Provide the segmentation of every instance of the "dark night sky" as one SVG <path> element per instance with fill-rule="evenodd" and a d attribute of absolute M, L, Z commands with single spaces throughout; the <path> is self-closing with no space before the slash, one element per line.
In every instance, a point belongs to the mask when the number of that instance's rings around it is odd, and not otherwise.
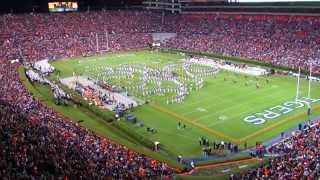
<path fill-rule="evenodd" d="M 102 8 L 103 7 L 109 8 L 116 7 L 116 8 L 134 5 L 140 5 L 142 0 L 1 0 L 0 3 L 0 12 L 9 12 L 13 9 L 13 12 L 31 12 L 34 7 L 36 11 L 47 12 L 48 10 L 48 1 L 54 2 L 59 1 L 76 1 L 79 3 L 80 9 L 85 9 L 89 6 L 92 8 L 98 7 Z"/>
<path fill-rule="evenodd" d="M 79 10 L 87 10 L 88 6 L 90 6 L 90 9 L 93 10 L 97 9 L 98 10 L 103 8 L 108 9 L 117 9 L 129 7 L 137 5 L 141 5 L 142 0 L 0 0 L 0 13 L 11 13 L 9 12 L 17 13 L 32 12 L 34 8 L 35 12 L 48 12 L 48 2 L 67 1 L 77 1 L 79 6 Z M 308 5 L 315 6 L 315 4 L 311 0 Z M 320 4 L 317 4 L 317 6 L 320 6 Z"/>

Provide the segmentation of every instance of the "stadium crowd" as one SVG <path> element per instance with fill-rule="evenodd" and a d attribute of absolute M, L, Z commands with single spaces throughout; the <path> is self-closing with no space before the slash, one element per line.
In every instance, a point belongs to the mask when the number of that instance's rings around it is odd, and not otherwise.
<path fill-rule="evenodd" d="M 153 31 L 150 26 L 153 16 L 149 16 L 144 12 L 112 12 L 69 13 L 63 14 L 40 14 L 6 15 L 0 16 L 0 42 L 1 48 L 0 55 L 0 59 L 21 59 L 31 61 L 46 59 L 58 59 L 76 56 L 87 56 L 96 54 L 99 51 L 117 51 L 124 50 L 139 49 L 147 47 L 152 41 L 151 35 L 147 33 Z M 141 16 L 145 17 L 146 23 L 139 17 Z"/>
<path fill-rule="evenodd" d="M 71 122 L 33 98 L 20 81 L 18 75 L 18 63 L 13 64 L 8 61 L 1 61 L 0 67 L 0 80 L 1 84 L 0 93 L 0 158 L 0 175 L 1 179 L 42 179 L 46 178 L 65 179 L 75 179 L 108 177 L 118 179 L 133 179 L 137 178 L 148 179 L 154 179 L 161 176 L 168 179 L 172 171 L 165 164 L 128 149 L 128 148 L 96 135 L 92 132 L 81 127 L 76 123 Z"/>
<path fill-rule="evenodd" d="M 236 175 L 231 175 L 229 179 L 318 179 L 320 176 L 320 120 L 314 126 L 310 126 L 302 131 L 297 132 L 291 137 L 267 149 L 267 153 L 275 157 L 270 159 L 262 166 L 256 169 Z"/>
<path fill-rule="evenodd" d="M 320 22 L 320 17 L 296 16 L 285 16 L 243 15 L 183 15 L 174 18 L 170 23 L 177 24 L 175 32 L 178 32 L 177 36 L 166 43 L 164 47 L 193 51 L 198 51 L 219 54 L 227 56 L 235 56 L 257 60 L 279 66 L 283 66 L 291 68 L 303 67 L 305 69 L 309 69 L 309 60 L 315 65 L 319 65 L 320 50 L 320 32 L 319 28 Z M 319 73 L 319 66 L 313 69 Z"/>
<path fill-rule="evenodd" d="M 307 69 L 311 60 L 315 65 L 319 65 L 320 45 L 320 19 L 316 16 L 290 16 L 268 15 L 233 15 L 219 14 L 173 15 L 167 15 L 163 17 L 159 14 L 142 11 L 103 11 L 99 12 L 50 14 L 0 15 L 0 49 L 0 59 L 24 59 L 33 61 L 41 59 L 57 59 L 75 56 L 84 56 L 93 55 L 101 51 L 114 51 L 146 48 L 152 43 L 152 37 L 150 33 L 159 32 L 175 32 L 177 36 L 168 40 L 162 47 L 205 52 L 255 59 L 276 65 L 294 68 L 300 66 Z M 320 68 L 315 68 L 318 72 Z"/>
<path fill-rule="evenodd" d="M 4 15 L 0 16 L 0 126 L 0 177 L 4 179 L 41 179 L 47 177 L 80 179 L 87 177 L 97 178 L 102 176 L 111 177 L 116 179 L 141 178 L 153 179 L 161 175 L 168 177 L 172 172 L 165 164 L 148 158 L 141 154 L 134 152 L 123 146 L 98 136 L 61 116 L 35 99 L 22 84 L 18 76 L 18 67 L 20 63 L 11 63 L 10 60 L 18 59 L 22 62 L 32 62 L 43 59 L 57 59 L 78 56 L 87 56 L 96 54 L 98 50 L 117 51 L 146 48 L 152 41 L 151 32 L 177 32 L 177 37 L 170 39 L 165 43 L 164 47 L 223 54 L 224 55 L 245 57 L 267 62 L 277 65 L 292 67 L 302 66 L 307 69 L 309 60 L 318 66 L 320 51 L 320 17 L 290 16 L 190 15 L 167 15 L 163 24 L 161 15 L 145 12 L 111 11 L 103 12 L 47 14 Z M 319 124 L 296 135 L 284 142 L 267 151 L 280 155 L 273 159 L 265 166 L 249 172 L 231 177 L 245 179 L 269 177 L 271 178 L 294 179 L 319 177 L 320 164 L 319 143 Z"/>

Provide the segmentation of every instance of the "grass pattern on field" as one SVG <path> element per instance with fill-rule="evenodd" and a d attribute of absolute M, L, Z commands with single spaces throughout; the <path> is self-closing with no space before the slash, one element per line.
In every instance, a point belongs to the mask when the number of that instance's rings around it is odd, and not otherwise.
<path fill-rule="evenodd" d="M 196 123 L 193 121 L 177 114 L 169 110 L 159 106 L 153 103 L 150 105 L 155 108 L 157 110 L 161 112 L 166 113 L 172 116 L 178 120 L 178 121 L 182 121 L 183 123 L 187 123 L 203 130 L 208 132 L 210 134 L 214 136 L 216 136 L 229 141 L 233 143 L 239 144 L 239 141 L 220 132 L 209 128 L 204 125 Z"/>
<path fill-rule="evenodd" d="M 151 140 L 161 142 L 165 148 L 178 155 L 179 154 L 186 156 L 194 156 L 202 154 L 198 142 L 198 138 L 204 136 L 217 141 L 222 139 L 240 143 L 247 142 L 249 146 L 253 146 L 256 141 L 264 141 L 271 138 L 284 130 L 294 126 L 305 120 L 306 108 L 302 108 L 289 113 L 276 119 L 267 121 L 264 125 L 256 125 L 249 123 L 243 121 L 243 118 L 254 113 L 261 112 L 271 107 L 282 104 L 287 101 L 291 101 L 295 99 L 296 85 L 296 79 L 292 77 L 275 75 L 271 77 L 261 77 L 257 78 L 229 72 L 222 71 L 215 77 L 210 77 L 205 80 L 204 88 L 188 96 L 185 102 L 181 104 L 166 104 L 166 97 L 161 97 L 155 96 L 151 98 L 154 103 L 135 109 L 133 113 L 149 127 L 153 127 L 159 130 L 157 134 L 150 134 L 146 132 L 145 128 L 138 128 L 133 124 L 130 129 L 146 136 Z M 70 76 L 75 72 L 83 75 L 85 67 L 96 67 L 108 65 L 139 63 L 153 64 L 155 61 L 159 64 L 165 64 L 169 62 L 176 62 L 181 60 L 183 56 L 179 54 L 174 54 L 145 51 L 116 54 L 109 54 L 101 56 L 92 57 L 76 58 L 66 61 L 57 61 L 52 64 L 61 71 L 60 77 Z M 319 83 L 312 83 L 312 98 L 316 98 L 320 96 L 320 87 Z M 187 120 L 191 125 L 187 124 L 187 128 L 183 130 L 177 128 L 177 122 L 180 118 Z M 308 82 L 302 78 L 301 83 L 301 92 L 300 96 L 307 96 L 307 88 Z M 161 108 L 170 110 L 171 113 L 163 113 L 153 106 L 155 104 Z M 319 115 L 320 109 L 316 107 L 312 113 L 312 117 Z M 257 83 L 261 86 L 258 90 L 256 87 Z M 51 78 L 56 79 L 55 74 Z"/>

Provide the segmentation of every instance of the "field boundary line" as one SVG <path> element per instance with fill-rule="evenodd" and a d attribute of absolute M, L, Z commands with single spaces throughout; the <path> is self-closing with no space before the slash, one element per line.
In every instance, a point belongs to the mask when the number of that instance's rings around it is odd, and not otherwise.
<path fill-rule="evenodd" d="M 236 164 L 242 163 L 257 162 L 262 162 L 262 160 L 261 159 L 253 158 L 250 158 L 246 159 L 237 160 L 222 162 L 209 164 L 205 165 L 200 165 L 195 167 L 195 170 L 208 169 L 214 168 L 218 168 L 222 166 L 224 166 Z M 190 172 L 188 172 L 184 173 L 178 174 L 183 176 L 190 175 Z"/>
<path fill-rule="evenodd" d="M 185 108 L 191 105 L 194 106 L 192 105 L 197 105 L 204 102 L 210 102 L 213 100 L 205 100 L 203 101 L 196 101 L 196 102 L 185 105 L 181 108 L 177 108 L 176 110 L 180 111 L 182 109 L 187 109 Z M 259 94 L 256 93 L 261 93 L 261 91 L 265 91 L 266 90 L 270 91 L 270 89 L 261 88 L 259 91 L 255 91 L 256 89 L 255 87 L 254 90 L 247 95 L 250 96 L 251 96 L 255 94 L 255 96 Z M 230 94 L 231 95 L 235 93 L 233 91 L 229 91 L 231 92 L 225 93 L 222 95 L 226 95 L 227 98 Z M 223 82 L 225 81 L 222 80 L 216 80 L 215 82 L 216 84 L 216 81 Z M 220 96 L 216 99 L 224 99 L 224 98 Z M 229 100 L 230 102 L 234 102 L 234 100 Z M 237 87 L 235 88 L 237 88 L 241 86 L 243 85 L 241 85 Z M 207 93 L 205 94 L 209 94 L 211 93 Z M 272 86 L 271 88 L 273 88 Z M 269 94 L 268 92 L 267 94 Z M 248 99 L 247 97 L 246 99 Z M 183 115 L 185 115 L 184 113 Z M 234 85 L 233 86 L 234 88 Z"/>
<path fill-rule="evenodd" d="M 195 123 L 191 120 L 185 117 L 179 115 L 174 112 L 171 111 L 165 108 L 160 106 L 153 103 L 150 103 L 150 106 L 158 110 L 171 116 L 184 122 L 192 125 L 206 131 L 207 132 L 212 135 L 220 137 L 220 138 L 228 140 L 232 142 L 232 143 L 239 144 L 239 140 L 237 140 L 218 131 L 216 131 L 205 126 L 201 124 Z"/>
<path fill-rule="evenodd" d="M 236 109 L 235 107 L 246 105 L 251 103 L 257 100 L 258 99 L 267 97 L 272 96 L 274 96 L 274 94 L 270 94 L 272 95 L 269 95 L 252 99 L 240 104 L 241 103 L 235 103 L 235 105 L 231 106 L 228 107 L 223 109 L 220 111 L 216 111 L 212 113 L 208 113 L 207 115 L 202 116 L 197 119 L 195 119 L 196 122 L 204 120 L 206 120 L 202 118 L 206 117 L 206 119 L 209 118 L 214 115 L 220 114 L 226 112 L 228 112 L 230 108 L 231 109 Z M 249 111 L 253 111 L 255 109 L 253 108 L 246 108 L 245 112 Z M 228 116 L 229 119 L 230 117 L 230 119 L 234 117 L 239 116 L 237 115 L 235 116 Z M 213 107 L 215 106 L 210 106 L 209 104 L 209 107 Z M 242 111 L 241 115 L 244 114 Z M 233 102 L 232 100 L 229 102 Z M 248 99 L 250 99 L 249 97 Z"/>
<path fill-rule="evenodd" d="M 306 112 L 301 112 L 296 114 L 292 116 L 290 116 L 288 117 L 283 120 L 281 120 L 267 127 L 257 131 L 242 138 L 240 138 L 239 143 L 241 143 L 248 140 L 250 138 L 254 136 L 258 136 L 265 132 L 274 128 L 276 128 L 283 124 L 287 122 L 295 119 L 305 113 Z M 318 105 L 314 107 L 313 110 L 318 110 L 320 109 L 320 105 Z"/>

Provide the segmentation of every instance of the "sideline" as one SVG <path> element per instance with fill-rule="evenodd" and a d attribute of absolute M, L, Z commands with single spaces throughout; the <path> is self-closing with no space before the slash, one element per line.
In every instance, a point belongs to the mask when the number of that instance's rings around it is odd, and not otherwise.
<path fill-rule="evenodd" d="M 302 117 L 305 112 L 301 112 L 291 116 L 287 117 L 287 118 L 270 125 L 265 128 L 262 129 L 254 132 L 255 133 L 250 134 L 239 139 L 236 139 L 226 135 L 218 131 L 216 131 L 205 126 L 204 125 L 193 122 L 192 120 L 185 117 L 179 115 L 174 112 L 171 111 L 154 103 L 150 103 L 149 105 L 153 108 L 169 115 L 177 119 L 197 127 L 211 134 L 232 142 L 236 144 L 240 144 L 247 141 L 249 139 L 253 137 L 258 136 L 264 133 L 280 126 L 288 122 L 293 120 L 297 120 L 297 118 Z M 312 110 L 320 110 L 320 105 L 316 105 Z"/>
<path fill-rule="evenodd" d="M 25 73 L 25 69 L 23 65 L 20 65 L 17 69 L 20 83 L 24 86 L 29 93 L 31 93 L 34 98 L 44 107 L 48 109 L 52 110 L 60 117 L 65 121 L 76 126 L 81 129 L 98 137 L 103 140 L 119 145 L 132 151 L 138 154 L 144 154 L 148 158 L 151 160 L 154 160 L 165 163 L 168 167 L 170 169 L 174 171 L 174 172 L 181 173 L 183 170 L 183 166 L 179 167 L 178 165 L 173 163 L 174 161 L 169 157 L 162 154 L 158 157 L 153 155 L 154 151 L 150 150 L 149 148 L 143 147 L 139 150 L 140 146 L 134 146 L 134 142 L 130 145 L 120 142 L 115 139 L 103 134 L 98 132 L 93 129 L 87 128 L 86 126 L 79 124 L 75 121 L 76 119 L 69 117 L 61 112 L 57 111 L 53 106 L 49 105 L 47 101 L 50 100 L 45 98 L 44 98 L 43 94 L 39 92 L 37 88 L 32 84 L 26 76 Z M 35 90 L 33 92 L 31 88 Z M 107 121 L 103 123 L 107 124 Z"/>
<path fill-rule="evenodd" d="M 213 130 L 203 125 L 196 123 L 189 119 L 179 115 L 174 112 L 171 111 L 165 108 L 155 104 L 156 103 L 149 103 L 149 105 L 153 108 L 169 115 L 175 118 L 176 119 L 180 120 L 186 123 L 190 124 L 199 128 L 203 130 L 204 130 L 210 134 L 217 136 L 226 140 L 230 141 L 235 144 L 240 144 L 240 141 L 224 134 L 220 132 Z"/>
<path fill-rule="evenodd" d="M 246 141 L 251 138 L 255 136 L 258 136 L 274 128 L 278 128 L 280 125 L 284 125 L 283 124 L 293 120 L 297 120 L 297 118 L 304 115 L 306 113 L 303 111 L 301 112 L 296 114 L 288 117 L 285 119 L 279 121 L 275 123 L 270 125 L 271 126 L 267 126 L 267 127 L 257 131 L 242 138 L 240 138 L 239 142 L 241 143 Z M 318 106 L 314 106 L 313 111 L 316 110 L 320 110 L 320 105 L 316 105 Z"/>
<path fill-rule="evenodd" d="M 218 168 L 218 167 L 230 165 L 240 163 L 249 163 L 262 161 L 264 160 L 256 158 L 250 157 L 252 158 L 243 159 L 239 160 L 227 161 L 215 163 L 203 165 L 199 165 L 197 166 L 192 170 L 188 172 L 181 173 L 178 175 L 185 176 L 191 175 L 193 170 L 209 169 L 214 168 Z"/>

